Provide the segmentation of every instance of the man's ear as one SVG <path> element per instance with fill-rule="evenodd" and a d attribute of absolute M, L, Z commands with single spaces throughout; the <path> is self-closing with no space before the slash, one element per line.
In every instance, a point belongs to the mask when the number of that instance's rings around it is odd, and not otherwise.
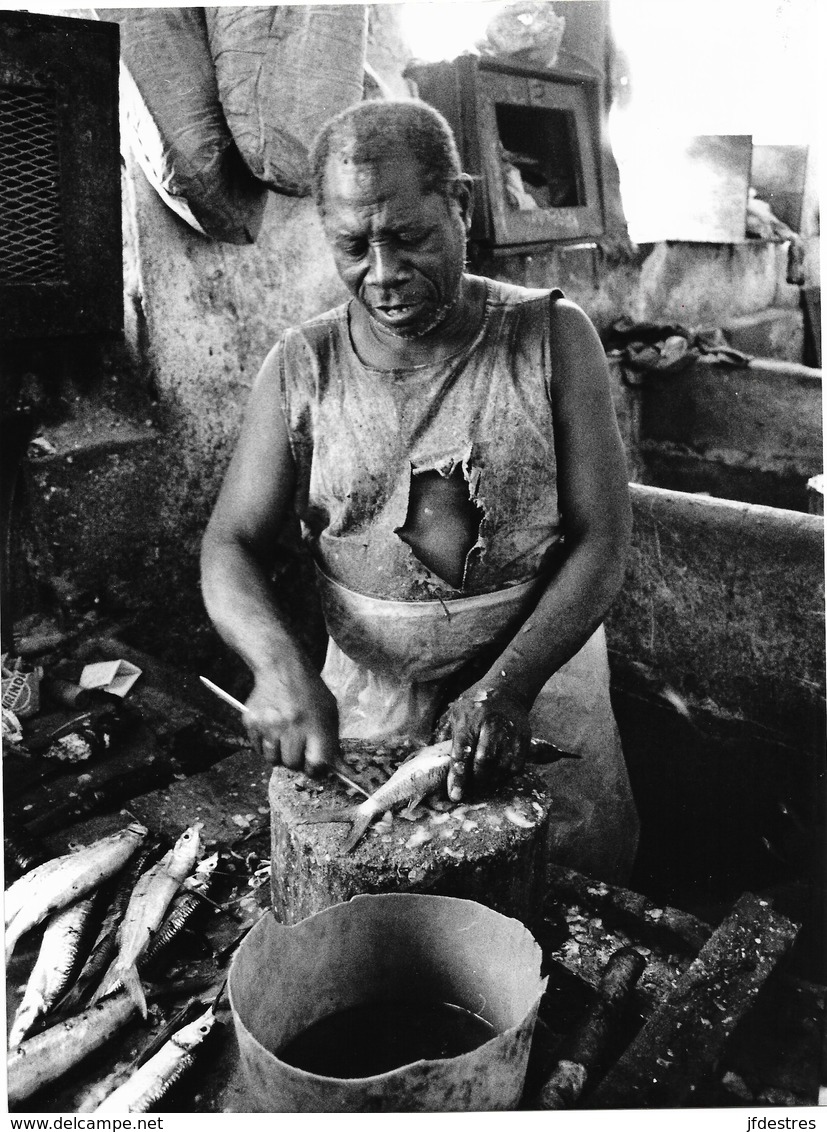
<path fill-rule="evenodd" d="M 452 196 L 458 203 L 466 232 L 470 231 L 473 208 L 473 179 L 469 174 L 461 173 L 454 181 L 452 187 Z"/>

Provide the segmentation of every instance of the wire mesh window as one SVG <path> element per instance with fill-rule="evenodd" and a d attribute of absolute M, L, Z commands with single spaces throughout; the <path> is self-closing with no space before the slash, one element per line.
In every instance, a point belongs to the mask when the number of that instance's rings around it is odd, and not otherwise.
<path fill-rule="evenodd" d="M 0 283 L 7 285 L 64 282 L 66 274 L 61 212 L 56 94 L 49 88 L 28 88 L 0 87 Z"/>

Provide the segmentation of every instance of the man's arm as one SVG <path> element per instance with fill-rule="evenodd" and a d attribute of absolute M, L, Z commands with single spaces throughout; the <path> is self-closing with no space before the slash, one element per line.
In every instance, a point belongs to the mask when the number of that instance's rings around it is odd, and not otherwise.
<path fill-rule="evenodd" d="M 607 363 L 600 339 L 587 316 L 574 303 L 559 299 L 551 308 L 552 373 L 550 380 L 553 409 L 559 507 L 563 526 L 565 557 L 532 613 L 486 674 L 451 705 L 449 715 L 453 740 L 453 766 L 448 785 L 451 798 L 461 798 L 472 774 L 482 785 L 496 765 L 523 760 L 529 736 L 528 711 L 548 678 L 578 651 L 601 622 L 623 583 L 631 534 L 631 514 L 625 458 L 611 400 Z"/>
<path fill-rule="evenodd" d="M 285 624 L 274 598 L 270 582 L 276 537 L 293 492 L 294 468 L 279 395 L 274 351 L 263 366 L 253 390 L 238 442 L 203 541 L 201 559 L 202 589 L 206 608 L 220 636 L 242 657 L 252 671 L 255 682 L 244 719 L 253 745 L 270 761 L 315 774 L 325 764 L 335 764 L 338 751 L 338 715 L 335 700 Z"/>

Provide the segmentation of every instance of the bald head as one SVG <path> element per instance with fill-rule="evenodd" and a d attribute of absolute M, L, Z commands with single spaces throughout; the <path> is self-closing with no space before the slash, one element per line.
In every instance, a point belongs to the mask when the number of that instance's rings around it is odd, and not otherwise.
<path fill-rule="evenodd" d="M 413 100 L 369 100 L 349 108 L 330 120 L 316 138 L 311 154 L 312 186 L 315 202 L 323 215 L 325 208 L 325 180 L 329 158 L 334 157 L 351 164 L 364 164 L 384 161 L 395 152 L 413 157 L 421 171 L 423 192 L 442 191 L 449 193 L 463 175 L 456 143 L 447 121 L 435 109 L 423 101 Z"/>

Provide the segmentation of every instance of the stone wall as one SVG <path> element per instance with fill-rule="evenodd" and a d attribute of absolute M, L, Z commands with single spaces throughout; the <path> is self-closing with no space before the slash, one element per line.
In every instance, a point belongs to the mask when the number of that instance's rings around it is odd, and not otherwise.
<path fill-rule="evenodd" d="M 531 254 L 474 257 L 471 264 L 483 274 L 532 287 L 560 286 L 570 298 L 581 305 L 601 331 L 622 315 L 640 321 L 677 323 L 690 329 L 720 326 L 736 317 L 776 308 L 799 308 L 799 289 L 786 283 L 786 245 L 756 240 L 737 245 L 665 243 L 640 246 L 628 259 L 610 260 L 598 249 L 580 247 L 548 249 Z"/>

